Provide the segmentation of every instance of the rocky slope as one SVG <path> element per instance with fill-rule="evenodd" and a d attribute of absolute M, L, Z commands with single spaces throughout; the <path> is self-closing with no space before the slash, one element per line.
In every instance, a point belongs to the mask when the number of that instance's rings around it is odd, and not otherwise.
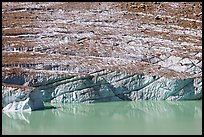
<path fill-rule="evenodd" d="M 183 2 L 178 3 L 158 2 L 139 3 L 95 2 L 78 3 L 70 2 L 63 3 L 57 2 L 26 2 L 22 3 L 14 2 L 2 2 L 2 62 L 2 107 L 5 110 L 19 110 L 19 108 L 31 110 L 40 109 L 44 107 L 43 102 L 95 102 L 125 100 L 179 100 L 202 99 L 202 3 L 196 2 L 187 3 Z M 18 106 L 23 103 L 27 107 Z"/>

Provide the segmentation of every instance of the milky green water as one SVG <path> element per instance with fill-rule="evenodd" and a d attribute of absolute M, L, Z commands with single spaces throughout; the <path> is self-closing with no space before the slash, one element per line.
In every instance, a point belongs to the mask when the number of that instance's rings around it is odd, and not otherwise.
<path fill-rule="evenodd" d="M 46 104 L 46 110 L 27 112 L 18 112 L 2 113 L 2 134 L 84 134 L 121 134 L 125 135 L 132 134 L 149 134 L 153 135 L 166 134 L 186 134 L 184 135 L 202 134 L 202 101 L 134 101 L 128 102 L 112 102 L 89 104 Z M 55 105 L 55 108 L 50 107 Z"/>

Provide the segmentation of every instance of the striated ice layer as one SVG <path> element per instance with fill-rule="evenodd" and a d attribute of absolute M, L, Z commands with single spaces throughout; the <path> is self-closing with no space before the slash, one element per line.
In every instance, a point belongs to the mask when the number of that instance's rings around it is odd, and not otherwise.
<path fill-rule="evenodd" d="M 93 77 L 83 77 L 76 79 L 73 78 L 66 82 L 55 86 L 51 86 L 47 89 L 43 89 L 48 91 L 46 96 L 51 96 L 51 102 L 93 102 L 110 101 L 133 100 L 187 100 L 202 99 L 202 80 L 200 79 L 189 78 L 181 80 L 176 80 L 170 79 L 163 77 L 153 76 L 149 76 L 142 74 L 127 74 L 114 72 L 110 72 L 105 74 L 97 75 Z"/>
<path fill-rule="evenodd" d="M 42 76 L 36 76 L 35 78 L 38 82 L 34 84 L 31 80 L 30 83 L 25 81 L 30 86 L 34 87 L 34 89 L 25 90 L 6 87 L 3 88 L 3 98 L 2 104 L 3 110 L 11 111 L 16 110 L 25 110 L 29 109 L 32 110 L 43 109 L 44 107 L 43 102 L 48 102 L 55 103 L 59 102 L 63 103 L 80 102 L 86 102 L 90 103 L 99 102 L 117 101 L 146 100 L 197 100 L 202 98 L 202 78 L 172 79 L 160 76 L 140 74 L 135 74 L 104 70 L 91 73 L 85 75 L 55 76 L 51 78 L 46 78 L 46 75 Z M 26 75 L 21 77 L 26 79 Z M 43 81 L 37 80 L 39 79 L 43 79 Z"/>

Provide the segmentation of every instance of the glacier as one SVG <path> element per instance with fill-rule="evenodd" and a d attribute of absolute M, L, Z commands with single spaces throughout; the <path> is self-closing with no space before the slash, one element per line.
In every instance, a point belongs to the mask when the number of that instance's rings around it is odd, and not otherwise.
<path fill-rule="evenodd" d="M 157 76 L 151 76 L 143 74 L 134 74 L 124 73 L 113 71 L 108 71 L 104 70 L 99 72 L 88 74 L 90 75 L 76 76 L 71 76 L 57 77 L 42 81 L 41 82 L 42 77 L 38 77 L 40 82 L 33 84 L 31 81 L 30 86 L 35 87 L 35 89 L 30 89 L 26 93 L 19 90 L 4 87 L 3 94 L 4 95 L 2 100 L 3 111 L 28 110 L 36 110 L 45 108 L 43 102 L 59 103 L 57 102 L 65 103 L 82 102 L 93 103 L 97 102 L 120 101 L 147 100 L 195 100 L 202 99 L 202 78 L 189 78 L 180 80 L 176 79 L 170 79 L 165 77 Z M 16 90 L 14 94 L 13 90 Z"/>

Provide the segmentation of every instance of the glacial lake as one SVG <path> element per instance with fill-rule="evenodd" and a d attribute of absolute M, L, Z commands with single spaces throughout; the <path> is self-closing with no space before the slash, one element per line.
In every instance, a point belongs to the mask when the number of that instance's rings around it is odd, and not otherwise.
<path fill-rule="evenodd" d="M 113 134 L 118 135 L 129 135 L 133 134 L 136 135 L 158 135 L 162 134 L 166 135 L 171 134 L 176 135 L 180 134 L 185 135 L 202 135 L 202 100 L 199 101 L 132 101 L 110 102 L 89 104 L 85 103 L 59 104 L 61 103 L 55 104 L 46 103 L 46 108 L 43 110 L 28 112 L 2 112 L 2 135 L 11 134 L 38 134 L 36 135 L 44 134 L 48 135 L 55 134 L 59 135 L 62 134 L 84 135 L 88 134 L 89 135 L 95 134 L 96 135 L 109 135 Z"/>

